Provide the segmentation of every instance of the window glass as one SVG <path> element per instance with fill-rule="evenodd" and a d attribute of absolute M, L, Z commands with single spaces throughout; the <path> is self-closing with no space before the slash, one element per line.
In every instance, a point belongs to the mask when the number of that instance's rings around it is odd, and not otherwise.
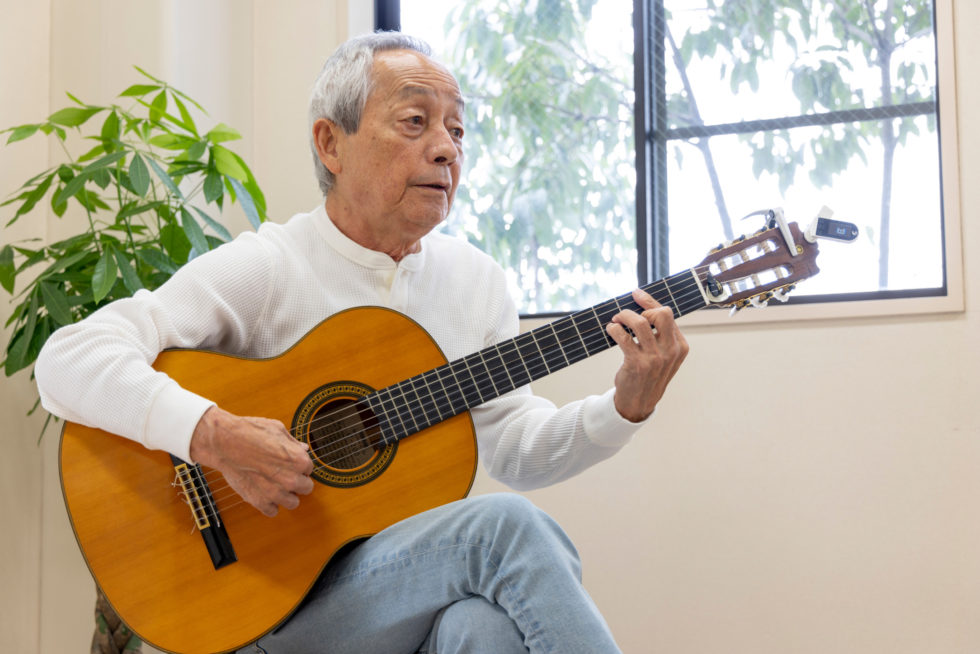
<path fill-rule="evenodd" d="M 696 265 L 713 245 L 759 228 L 759 218 L 740 219 L 756 210 L 780 207 L 804 228 L 826 204 L 837 218 L 858 224 L 862 233 L 853 244 L 821 247 L 821 274 L 800 284 L 792 299 L 845 295 L 849 298 L 945 293 L 933 6 L 930 0 L 847 2 L 836 0 L 546 0 L 401 0 L 401 29 L 424 38 L 459 79 L 468 103 L 467 163 L 454 214 L 444 229 L 471 239 L 505 266 L 522 314 L 564 311 L 588 306 L 637 284 L 637 249 L 643 282 Z M 633 5 L 646 17 L 650 51 L 638 54 L 650 81 L 641 110 L 652 159 L 637 164 L 635 136 Z M 648 196 L 637 215 L 637 182 Z"/>
<path fill-rule="evenodd" d="M 509 0 L 401 0 L 401 30 L 425 39 L 458 79 L 467 103 L 466 163 L 453 214 L 444 229 L 469 238 L 504 266 L 521 313 L 548 313 L 586 307 L 636 286 L 635 169 L 631 4 L 620 0 Z"/>
<path fill-rule="evenodd" d="M 708 233 L 737 234 L 757 225 L 741 225 L 740 218 L 757 209 L 780 206 L 805 226 L 824 204 L 862 229 L 858 241 L 845 247 L 824 247 L 820 259 L 821 274 L 801 284 L 798 294 L 828 294 L 935 288 L 944 286 L 938 135 L 936 117 L 936 68 L 932 5 L 930 1 L 845 3 L 834 0 L 760 0 L 756 2 L 664 0 L 664 26 L 657 34 L 664 44 L 665 84 L 657 99 L 666 110 L 667 130 L 656 135 L 666 146 L 667 185 L 656 190 L 669 218 L 669 257 L 671 264 L 697 259 L 701 251 L 698 235 Z"/>

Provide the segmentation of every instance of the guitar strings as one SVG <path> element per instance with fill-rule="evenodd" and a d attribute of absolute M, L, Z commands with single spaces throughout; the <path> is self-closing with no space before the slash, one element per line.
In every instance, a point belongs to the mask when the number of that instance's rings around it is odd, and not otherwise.
<path fill-rule="evenodd" d="M 363 433 L 363 430 L 353 430 L 332 441 L 327 441 L 321 444 L 316 448 L 311 449 L 310 454 L 315 457 L 327 467 L 331 467 L 343 458 L 358 454 L 358 450 L 350 450 L 349 446 L 344 444 L 349 441 L 350 436 Z M 575 323 L 566 318 L 551 324 L 554 325 L 565 322 L 560 329 L 554 330 L 559 346 L 563 343 L 574 342 L 575 338 L 581 339 L 586 351 L 597 345 L 602 344 L 604 349 L 607 345 L 605 332 L 587 332 L 584 340 Z M 323 415 L 305 424 L 297 425 L 297 432 L 300 428 L 327 420 L 333 420 L 330 424 L 317 426 L 321 428 L 334 426 L 338 423 L 355 417 L 360 410 L 354 405 L 347 405 Z M 699 303 L 704 298 L 700 298 L 700 289 L 695 281 L 691 280 L 679 286 L 676 290 L 681 291 L 671 298 L 676 301 L 678 296 L 682 299 L 680 304 L 694 297 L 698 297 Z M 527 367 L 526 361 L 522 361 L 528 374 L 535 378 L 535 374 L 547 369 L 547 362 L 543 355 L 540 362 L 545 366 L 532 369 Z M 493 383 L 492 374 L 507 366 L 502 366 L 495 368 L 485 366 L 489 381 Z M 596 310 L 617 302 L 618 309 L 618 297 L 591 308 Z M 216 485 L 212 491 L 215 495 L 216 501 L 221 501 L 217 494 L 229 486 L 220 487 Z M 441 415 L 441 411 L 435 398 L 427 395 L 424 399 L 431 399 L 435 405 L 436 411 Z M 373 444 L 362 448 L 359 452 L 368 452 L 375 449 Z M 391 423 L 392 415 L 384 409 L 384 417 Z M 665 280 L 650 285 L 648 289 L 660 284 L 667 288 Z M 401 414 L 395 415 L 405 428 L 405 421 Z M 329 458 L 343 449 L 347 449 L 344 453 L 335 458 Z M 414 421 L 414 417 L 409 406 L 409 418 Z M 221 474 L 216 472 L 207 474 L 206 476 L 217 476 Z M 340 447 L 330 450 L 336 443 L 341 443 Z M 417 422 L 414 431 L 419 431 Z M 406 399 L 403 391 L 401 399 Z M 297 437 L 298 434 L 294 432 L 292 436 Z M 479 352 L 469 356 L 479 355 Z"/>
<path fill-rule="evenodd" d="M 584 338 L 573 318 L 587 313 L 590 309 L 586 309 L 537 329 L 545 329 L 551 327 L 556 343 L 542 350 L 533 334 L 539 330 L 532 330 L 507 341 L 512 343 L 529 333 L 540 354 L 539 360 L 543 368 L 539 367 L 532 370 L 528 366 L 525 358 L 520 359 L 531 381 L 540 378 L 538 374 L 543 370 L 545 375 L 551 373 L 547 361 L 547 355 L 556 350 L 562 354 L 566 361 L 566 366 L 570 364 L 565 353 L 564 346 L 570 342 L 574 343 L 575 338 L 570 338 L 567 332 L 574 330 L 574 336 L 580 340 L 584 348 L 587 356 L 599 352 L 591 352 L 592 347 L 601 345 L 603 350 L 610 346 L 604 329 L 597 332 L 588 331 Z M 666 290 L 669 297 L 657 298 L 664 305 L 673 307 L 678 317 L 703 306 L 702 284 L 706 279 L 711 263 L 697 266 L 688 270 L 695 273 L 692 279 L 688 279 L 677 288 L 672 289 L 667 283 L 668 277 L 645 286 L 644 290 L 652 294 L 660 290 Z M 363 434 L 363 430 L 342 435 L 332 441 L 328 440 L 311 449 L 309 453 L 317 461 L 321 461 L 320 469 L 327 468 L 347 457 L 357 454 L 357 451 L 352 452 L 347 444 L 351 435 Z M 291 433 L 295 439 L 302 440 L 299 436 L 300 429 L 309 426 L 312 430 L 315 423 L 320 423 L 325 420 L 332 420 L 328 425 L 318 424 L 316 428 L 327 429 L 334 427 L 338 423 L 355 418 L 360 411 L 357 404 L 364 398 L 359 398 L 357 401 L 321 415 L 306 423 L 297 425 Z M 463 362 L 469 370 L 468 360 L 479 356 L 482 362 L 482 368 L 486 370 L 487 377 L 496 392 L 496 384 L 494 380 L 494 372 L 503 369 L 507 375 L 512 386 L 511 390 L 523 384 L 515 384 L 507 371 L 507 366 L 498 348 L 502 343 L 497 345 L 497 355 L 503 365 L 495 370 L 487 365 L 483 355 L 486 351 L 495 348 L 488 348 L 462 358 L 453 363 Z M 219 503 L 219 499 L 224 499 L 230 495 L 235 495 L 237 501 L 222 508 L 229 509 L 246 502 L 226 482 L 220 472 L 203 473 L 198 469 L 203 479 L 219 477 L 225 482 L 224 486 L 215 485 L 215 493 L 209 500 L 213 499 L 215 504 Z M 447 363 L 433 370 L 427 371 L 415 376 L 421 378 L 430 392 L 426 395 L 421 395 L 413 388 L 409 389 L 420 403 L 424 413 L 428 411 L 425 405 L 425 400 L 431 399 L 439 418 L 434 424 L 446 419 L 442 417 L 442 411 L 435 396 L 429 388 L 429 383 L 425 376 L 452 364 Z M 598 310 L 604 309 L 614 303 L 621 309 L 618 297 L 591 307 L 593 314 L 598 320 Z M 411 402 L 401 404 L 401 408 L 408 409 L 408 417 L 415 425 L 414 433 L 421 430 L 415 420 L 415 414 L 411 408 Z M 411 430 L 405 429 L 406 422 L 403 418 L 403 412 L 396 406 L 395 416 L 401 424 L 406 434 Z M 400 386 L 408 380 L 404 380 L 387 388 L 399 389 L 402 401 L 408 399 L 404 389 Z M 481 398 L 480 402 L 471 405 L 476 406 L 485 402 L 480 392 L 477 377 L 471 375 L 471 381 Z M 688 310 L 682 311 L 678 308 L 693 298 L 698 301 Z M 762 239 L 754 239 L 750 242 L 746 243 L 745 247 L 755 246 L 762 249 L 759 243 Z M 444 395 L 449 398 L 442 381 L 436 372 L 436 381 L 442 389 Z M 391 413 L 382 407 L 385 419 L 392 427 Z M 371 427 L 380 430 L 380 420 L 377 416 L 373 416 L 377 423 Z M 374 444 L 360 450 L 365 453 L 375 449 Z M 449 409 L 453 414 L 457 413 L 450 400 Z M 455 371 L 449 366 L 450 373 L 456 378 Z M 348 450 L 339 456 L 335 456 L 340 450 Z M 218 499 L 217 492 L 227 491 Z M 727 280 L 725 284 L 731 284 L 738 280 Z M 560 329 L 567 333 L 561 334 L 557 326 L 561 323 Z M 465 402 L 465 396 L 461 389 L 460 394 Z M 504 393 L 495 393 L 491 399 Z M 426 428 L 432 425 L 425 425 L 422 429 Z M 627 298 L 628 294 L 620 297 Z M 664 289 L 657 289 L 660 285 Z M 672 291 L 679 291 L 676 295 Z"/>
<path fill-rule="evenodd" d="M 331 467 L 345 457 L 358 454 L 358 450 L 351 450 L 346 444 L 352 435 L 363 433 L 363 430 L 354 430 L 342 435 L 333 441 L 327 441 L 310 450 L 310 454 L 315 457 L 327 467 Z M 559 346 L 572 342 L 577 338 L 581 339 L 586 351 L 600 344 L 605 348 L 608 344 L 604 330 L 600 332 L 587 332 L 584 340 L 579 332 L 576 324 L 566 318 L 551 324 L 556 325 L 565 322 L 560 329 L 554 330 Z M 320 428 L 330 428 L 343 421 L 355 418 L 360 409 L 354 405 L 347 405 L 325 414 L 305 424 L 297 425 L 296 431 L 303 427 L 327 420 L 333 420 L 330 424 L 325 425 L 321 424 L 316 425 Z M 700 289 L 695 281 L 691 280 L 673 290 L 680 291 L 672 297 L 676 301 L 680 296 L 680 304 L 694 297 L 698 297 L 699 303 L 704 298 L 700 298 Z M 537 373 L 547 370 L 547 362 L 542 351 L 541 363 L 544 367 L 527 368 L 527 361 L 522 361 L 528 374 L 534 378 Z M 484 366 L 487 371 L 488 379 L 493 383 L 492 374 L 506 368 L 506 366 L 499 366 L 495 368 Z M 599 309 L 618 302 L 618 297 L 592 308 L 594 310 Z M 216 486 L 212 490 L 218 502 L 221 498 L 217 494 L 229 486 Z M 442 413 L 434 396 L 427 396 L 422 400 L 431 399 L 441 418 Z M 368 452 L 375 449 L 373 444 L 362 448 L 359 452 Z M 384 417 L 392 424 L 392 414 L 384 409 Z M 402 423 L 404 429 L 406 421 L 399 412 L 395 417 Z M 659 284 L 666 287 L 666 281 L 660 281 L 648 286 L 648 290 Z M 206 473 L 205 479 L 210 476 L 220 476 L 220 472 Z M 335 458 L 329 458 L 343 449 L 348 450 Z M 414 422 L 414 417 L 409 406 L 409 419 Z M 338 443 L 342 443 L 340 447 L 329 449 Z M 414 431 L 419 431 L 417 422 Z M 406 399 L 403 391 L 401 399 Z M 293 434 L 294 438 L 298 436 L 297 432 Z M 480 355 L 476 353 L 470 357 Z M 475 376 L 472 382 L 476 383 Z M 497 397 L 496 393 L 493 397 Z"/>
<path fill-rule="evenodd" d="M 328 440 L 310 449 L 310 455 L 314 457 L 319 468 L 330 467 L 347 457 L 375 450 L 374 444 L 352 450 L 348 444 L 351 436 L 363 434 L 365 430 L 352 430 L 332 440 Z M 543 327 L 551 327 L 557 341 L 558 348 L 564 354 L 562 346 L 579 339 L 587 352 L 600 345 L 605 349 L 608 345 L 607 336 L 604 329 L 597 331 L 589 331 L 583 336 L 569 316 Z M 297 425 L 291 432 L 294 437 L 299 437 L 301 429 L 306 427 L 328 430 L 342 422 L 353 419 L 357 421 L 361 409 L 356 401 L 337 409 L 325 413 L 305 423 Z M 669 298 L 661 298 L 661 303 L 669 305 L 674 303 L 663 301 L 669 299 L 680 305 L 697 297 L 699 306 L 703 299 L 698 281 L 693 278 L 673 288 L 668 286 L 666 280 L 659 280 L 647 286 L 646 290 L 652 294 L 666 289 Z M 548 371 L 546 352 L 541 350 L 540 364 L 532 363 L 529 369 L 526 360 L 520 360 L 531 379 L 537 379 L 539 373 Z M 219 504 L 230 495 L 237 495 L 232 488 L 229 494 L 222 492 L 231 488 L 226 481 L 224 485 L 216 484 L 211 490 L 214 502 Z M 435 394 L 431 393 L 421 398 L 423 412 L 427 412 L 425 401 L 430 399 L 441 420 L 442 412 Z M 496 387 L 493 380 L 493 373 L 508 369 L 506 364 L 494 367 L 484 364 L 481 368 L 486 370 L 487 379 Z M 614 298 L 590 308 L 596 315 L 615 304 L 619 309 L 618 298 Z M 404 414 L 396 409 L 394 417 L 401 423 L 404 431 L 408 431 Z M 414 423 L 415 431 L 420 431 L 410 406 L 403 404 L 402 408 L 408 408 L 408 419 Z M 206 482 L 209 478 L 222 477 L 218 471 L 212 471 L 202 475 Z M 392 415 L 387 409 L 383 409 L 384 417 L 389 424 L 393 424 Z M 420 375 L 428 388 L 428 382 L 423 378 L 434 371 L 427 371 Z M 245 500 L 221 507 L 228 510 Z M 706 271 L 708 266 L 692 269 L 699 273 Z M 482 355 L 482 351 L 470 355 L 463 359 Z M 678 306 L 672 306 L 676 313 L 683 315 Z M 479 394 L 476 375 L 472 380 Z M 436 375 L 436 381 L 441 386 L 441 381 Z M 403 390 L 401 399 L 407 399 Z M 381 429 L 378 424 L 370 427 Z M 410 389 L 418 397 L 414 389 Z M 395 383 L 391 388 L 398 387 Z"/>
<path fill-rule="evenodd" d="M 570 364 L 565 355 L 564 346 L 578 339 L 582 344 L 587 356 L 610 347 L 605 331 L 587 331 L 584 338 L 573 318 L 581 316 L 591 310 L 595 318 L 598 319 L 598 313 L 613 304 L 620 310 L 619 297 L 617 297 L 561 319 L 539 329 L 551 328 L 556 341 L 557 348 L 553 344 L 543 351 L 532 334 L 538 330 L 532 330 L 507 341 L 511 343 L 531 333 L 535 345 L 539 351 L 542 367 L 536 368 L 533 372 L 527 365 L 526 359 L 520 359 L 531 381 L 540 377 L 536 374 L 542 371 L 547 375 L 551 372 L 547 364 L 547 354 L 557 350 L 566 360 L 566 365 Z M 696 305 L 689 309 L 694 310 L 702 307 L 702 275 L 710 268 L 709 264 L 688 269 L 696 275 L 682 283 L 676 288 L 671 288 L 667 283 L 667 278 L 649 284 L 643 289 L 652 294 L 660 290 L 666 290 L 669 297 L 659 298 L 661 304 L 673 307 L 679 318 L 690 310 L 681 311 L 677 308 L 693 298 L 697 299 Z M 431 390 L 425 376 L 452 365 L 448 363 L 435 369 L 421 373 L 410 379 L 421 378 L 429 392 L 428 394 L 419 394 L 414 387 L 408 389 L 416 398 L 423 411 L 423 415 L 428 411 L 425 401 L 431 399 L 439 418 L 430 424 L 425 424 L 420 428 L 411 406 L 412 402 L 402 402 L 395 410 L 395 416 L 402 425 L 402 431 L 406 434 L 415 433 L 448 418 L 444 418 L 436 396 Z M 358 450 L 351 450 L 348 443 L 351 436 L 363 434 L 365 430 L 354 430 L 343 434 L 332 441 L 327 441 L 310 450 L 310 455 L 321 463 L 319 469 L 332 467 L 344 458 L 371 451 L 376 449 L 375 445 L 371 444 Z M 466 360 L 478 357 L 481 359 L 481 369 L 486 371 L 485 381 L 489 380 L 494 389 L 491 399 L 510 391 L 498 392 L 494 380 L 494 373 L 504 370 L 511 384 L 511 390 L 525 384 L 515 384 L 507 371 L 507 365 L 499 351 L 501 344 L 472 354 L 453 363 L 463 362 L 469 368 Z M 358 408 L 359 399 L 353 403 L 326 413 L 306 423 L 299 424 L 291 432 L 294 438 L 298 438 L 300 428 L 327 420 L 333 420 L 329 425 L 317 425 L 318 428 L 330 428 L 341 422 L 356 418 L 363 408 Z M 496 368 L 489 367 L 483 355 L 486 351 L 496 349 L 498 357 L 503 365 Z M 476 376 L 471 376 L 471 382 L 482 399 L 470 406 L 477 406 L 487 401 L 480 392 Z M 401 396 L 400 400 L 409 400 L 402 386 L 408 379 L 388 387 L 390 389 L 399 389 Z M 407 429 L 407 421 L 403 419 L 404 413 L 401 409 L 407 409 L 408 417 L 412 422 L 414 429 Z M 389 425 L 395 425 L 391 420 L 392 414 L 382 407 L 385 419 Z M 437 372 L 435 380 L 443 390 L 442 396 L 449 397 Z M 449 408 L 451 416 L 466 410 L 455 411 L 450 400 Z M 227 483 L 223 486 L 216 486 L 217 492 L 231 488 Z M 202 476 L 217 477 L 221 476 L 219 472 L 215 471 Z M 239 497 L 237 502 L 225 508 L 230 508 L 245 502 Z M 601 345 L 601 350 L 592 353 L 590 348 Z M 342 450 L 347 450 L 330 460 L 328 457 L 336 454 Z M 232 488 L 222 499 L 230 494 L 238 496 Z M 381 430 L 380 424 L 375 424 L 371 428 Z M 454 378 L 456 372 L 449 368 Z M 332 450 L 326 449 L 334 446 L 340 444 Z M 729 280 L 725 283 L 731 284 L 734 280 Z M 462 390 L 460 395 L 465 400 Z M 220 499 L 215 496 L 216 503 Z M 628 294 L 620 297 L 627 298 Z M 749 247 L 755 243 L 748 243 Z M 657 289 L 660 285 L 664 289 Z"/>

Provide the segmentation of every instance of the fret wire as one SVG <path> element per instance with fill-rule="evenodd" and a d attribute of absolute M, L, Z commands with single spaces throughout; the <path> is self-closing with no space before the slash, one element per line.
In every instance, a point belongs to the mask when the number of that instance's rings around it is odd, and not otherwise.
<path fill-rule="evenodd" d="M 517 387 L 511 374 L 509 368 L 508 363 L 504 360 L 501 348 L 502 344 L 498 344 L 494 346 L 494 351 L 501 363 L 504 371 L 506 373 L 509 384 L 508 391 Z"/>
<path fill-rule="evenodd" d="M 450 416 L 443 416 L 443 412 L 440 406 L 438 397 L 448 401 L 448 395 L 444 385 L 442 384 L 439 375 L 439 371 L 446 366 L 440 366 L 440 367 L 424 373 L 421 376 L 426 386 L 428 393 L 433 399 L 434 406 L 438 414 L 438 419 L 434 422 L 438 422 Z M 435 381 L 439 382 L 439 389 L 433 390 L 428 378 L 430 375 L 435 377 Z"/>
<path fill-rule="evenodd" d="M 572 325 L 579 340 L 582 345 L 584 351 L 588 354 L 588 349 L 580 331 L 575 316 L 578 314 L 574 314 L 570 317 L 569 321 Z"/>
<path fill-rule="evenodd" d="M 514 387 L 523 380 L 518 376 L 522 367 L 529 382 L 555 370 L 555 366 L 570 365 L 577 355 L 576 340 L 584 347 L 587 355 L 603 341 L 610 345 L 614 344 L 605 332 L 603 317 L 611 319 L 614 314 L 613 305 L 619 310 L 630 295 L 626 294 L 602 303 L 547 326 L 551 332 L 550 337 L 542 327 L 486 349 L 479 355 L 483 362 L 482 371 L 498 392 L 504 385 L 502 377 L 506 376 Z M 468 358 L 429 371 L 367 397 L 367 407 L 375 417 L 382 438 L 387 442 L 399 438 L 399 427 L 402 434 L 412 432 L 409 420 L 419 429 L 419 418 L 430 424 L 444 419 L 442 407 L 447 405 L 453 415 L 487 400 L 480 387 L 479 366 L 471 366 Z M 673 301 L 681 300 L 673 308 L 680 315 L 707 305 L 700 289 L 706 274 L 692 269 L 674 275 L 646 288 L 654 293 L 665 290 Z M 576 352 L 563 350 L 560 331 L 566 332 L 565 337 Z M 434 389 L 429 375 L 434 375 L 443 392 Z M 495 368 L 487 355 L 495 355 L 501 367 Z M 332 412 L 313 421 L 329 420 L 339 412 Z M 597 328 L 590 328 L 584 324 L 594 320 Z M 630 302 L 628 308 L 638 309 L 635 302 Z M 569 327 L 576 332 L 573 338 L 568 333 Z M 470 385 L 469 393 L 473 398 L 467 397 L 466 383 Z M 549 357 L 555 357 L 554 364 L 549 363 Z M 416 406 L 422 413 L 412 410 Z M 450 383 L 450 376 L 457 383 Z M 464 367 L 468 375 L 462 375 Z"/>
<path fill-rule="evenodd" d="M 487 378 L 490 382 L 490 384 L 494 391 L 493 397 L 497 397 L 501 394 L 493 378 L 493 375 L 484 355 L 485 350 L 482 350 L 476 353 L 480 360 L 481 364 L 486 371 Z"/>
<path fill-rule="evenodd" d="M 475 389 L 480 399 L 480 403 L 485 402 L 479 381 L 476 374 L 474 374 L 472 369 L 469 364 L 469 360 L 477 355 L 469 355 L 461 360 L 465 366 L 473 381 Z"/>
<path fill-rule="evenodd" d="M 376 393 L 382 410 L 384 413 L 391 430 L 393 438 L 398 441 L 399 437 L 399 426 L 402 433 L 406 431 L 404 426 L 401 422 L 401 418 L 395 412 L 394 417 L 399 421 L 397 425 L 392 419 L 392 412 L 394 409 L 394 404 L 391 398 L 392 394 L 390 389 L 382 389 Z M 389 402 L 391 405 L 391 409 L 389 409 Z"/>
<path fill-rule="evenodd" d="M 449 364 L 440 368 L 440 371 L 444 371 L 452 378 L 446 393 L 449 403 L 454 415 L 466 409 L 468 407 L 465 396 L 461 383 L 455 373 L 451 364 Z M 443 374 L 440 372 L 437 375 L 441 385 L 445 388 L 446 384 L 443 380 Z M 458 397 L 459 404 L 457 406 L 457 400 L 453 398 Z"/>
<path fill-rule="evenodd" d="M 446 419 L 445 410 L 453 415 L 491 399 L 486 394 L 492 389 L 495 397 L 594 354 L 615 344 L 604 328 L 615 314 L 627 308 L 642 311 L 629 294 L 624 294 L 518 336 L 375 393 L 368 400 L 370 410 L 377 416 L 379 429 L 386 442 L 399 433 L 414 432 Z M 677 318 L 705 304 L 698 287 L 702 280 L 690 269 L 652 284 L 645 289 L 663 304 L 669 303 Z"/>
<path fill-rule="evenodd" d="M 440 421 L 440 417 L 433 398 L 425 382 L 423 375 L 417 375 L 411 379 L 412 388 L 415 395 L 418 399 L 418 407 L 421 411 L 426 427 L 430 426 Z M 433 409 L 436 409 L 436 417 L 434 420 L 430 415 L 430 409 L 428 408 L 431 403 Z"/>
<path fill-rule="evenodd" d="M 378 391 L 368 396 L 369 405 L 377 404 L 377 407 L 371 406 L 372 412 L 379 421 L 382 435 L 385 445 L 389 445 L 397 441 L 398 437 L 390 420 L 389 415 L 384 406 L 383 401 L 380 395 L 382 391 Z"/>
<path fill-rule="evenodd" d="M 574 358 L 575 354 L 572 354 L 571 359 L 569 356 L 570 352 L 565 343 L 563 343 L 562 338 L 558 333 L 557 327 L 560 323 L 564 330 L 564 324 L 568 322 L 568 318 L 566 317 L 552 323 L 551 323 L 550 327 L 556 338 L 557 345 L 563 356 L 567 366 L 579 360 Z"/>
<path fill-rule="evenodd" d="M 571 318 L 572 325 L 573 324 L 587 354 L 591 356 L 607 348 L 605 338 L 595 339 L 593 335 L 601 335 L 601 329 L 597 329 L 597 325 L 591 324 L 596 321 L 597 315 L 594 307 L 576 313 Z M 588 341 L 587 343 L 583 335 L 583 329 Z"/>
<path fill-rule="evenodd" d="M 545 367 L 546 374 L 550 374 L 551 370 L 544 352 L 538 342 L 536 335 L 537 329 L 535 329 L 528 332 L 540 356 L 541 360 Z"/>
<path fill-rule="evenodd" d="M 411 409 L 411 404 L 406 395 L 404 386 L 405 382 L 401 382 L 391 387 L 393 391 L 397 391 L 401 396 L 400 400 L 395 405 L 395 409 L 399 418 L 403 425 L 403 428 L 406 434 L 413 433 L 409 424 L 405 421 L 404 416 L 406 412 L 415 427 L 415 431 L 419 431 L 418 426 L 415 422 L 414 415 Z"/>
<path fill-rule="evenodd" d="M 514 339 L 516 354 L 521 359 L 528 377 L 528 383 L 548 373 L 547 364 L 544 359 L 543 355 L 534 338 L 533 332 L 526 332 L 521 334 Z M 544 372 L 536 374 L 531 370 L 536 365 L 535 361 L 539 361 L 544 368 Z"/>
<path fill-rule="evenodd" d="M 500 396 L 516 387 L 510 374 L 507 363 L 504 360 L 498 345 L 483 350 L 487 352 L 499 362 L 499 366 L 495 365 L 491 373 L 490 377 L 496 391 L 496 396 Z M 484 358 L 485 363 L 488 361 Z"/>
<path fill-rule="evenodd" d="M 570 365 L 564 351 L 560 346 L 560 342 L 556 333 L 553 323 L 534 330 L 535 338 L 546 359 L 546 364 L 550 373 Z"/>
<path fill-rule="evenodd" d="M 477 383 L 464 359 L 459 359 L 451 364 L 451 370 L 461 390 L 464 402 L 467 407 L 475 406 L 482 400 Z M 475 398 L 471 399 L 471 397 L 475 392 Z M 462 381 L 459 380 L 462 376 Z"/>
<path fill-rule="evenodd" d="M 504 342 L 498 346 L 498 350 L 502 359 L 507 367 L 513 370 L 511 377 L 514 389 L 524 385 L 528 384 L 533 378 L 525 360 L 521 355 L 517 345 L 517 337 Z M 511 352 L 505 354 L 502 348 L 511 347 Z M 521 373 L 521 368 L 523 368 L 523 377 L 518 377 Z M 520 369 L 515 365 L 515 361 L 520 364 Z"/>

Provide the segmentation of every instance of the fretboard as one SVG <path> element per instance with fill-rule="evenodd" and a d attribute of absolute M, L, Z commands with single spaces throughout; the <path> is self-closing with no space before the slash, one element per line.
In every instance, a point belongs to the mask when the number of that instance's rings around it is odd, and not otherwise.
<path fill-rule="evenodd" d="M 377 418 L 385 444 L 394 442 L 612 347 L 617 343 L 606 333 L 606 327 L 618 312 L 629 309 L 639 313 L 643 311 L 628 293 L 566 316 L 558 320 L 372 393 L 361 400 Z M 699 282 L 692 269 L 642 287 L 662 305 L 671 307 L 676 318 L 706 306 Z"/>

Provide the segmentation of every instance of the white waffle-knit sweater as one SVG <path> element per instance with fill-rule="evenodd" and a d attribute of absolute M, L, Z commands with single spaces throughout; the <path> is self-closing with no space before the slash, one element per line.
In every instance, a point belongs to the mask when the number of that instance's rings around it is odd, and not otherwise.
<path fill-rule="evenodd" d="M 204 348 L 247 357 L 263 358 L 281 354 L 325 318 L 347 308 L 368 305 L 388 307 L 410 316 L 432 336 L 451 361 L 518 334 L 517 312 L 507 293 L 502 269 L 486 255 L 460 239 L 433 232 L 423 239 L 421 250 L 396 263 L 385 254 L 363 248 L 342 234 L 322 208 L 295 216 L 283 225 L 270 223 L 190 262 L 155 292 L 142 291 L 104 307 L 79 323 L 61 328 L 50 337 L 36 362 L 35 373 L 43 407 L 62 418 L 109 431 L 190 461 L 189 444 L 195 425 L 213 402 L 188 391 L 150 365 L 165 347 Z M 517 489 L 540 487 L 569 477 L 618 451 L 640 426 L 622 419 L 613 407 L 613 390 L 559 407 L 523 388 L 490 401 L 472 411 L 481 458 L 490 475 Z"/>

